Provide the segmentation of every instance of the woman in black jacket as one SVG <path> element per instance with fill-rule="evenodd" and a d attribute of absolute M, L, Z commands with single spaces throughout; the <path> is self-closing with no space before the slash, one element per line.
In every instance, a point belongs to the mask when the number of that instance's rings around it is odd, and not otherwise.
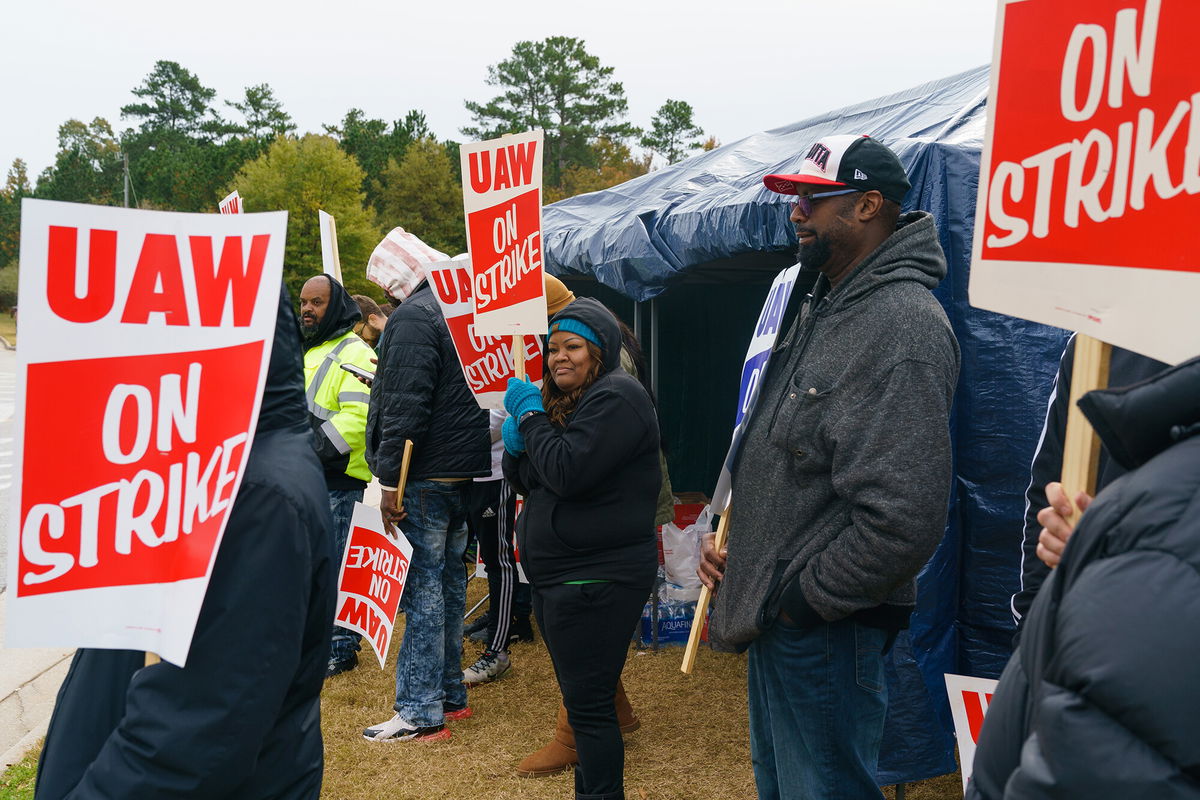
<path fill-rule="evenodd" d="M 576 772 L 576 797 L 600 800 L 623 799 L 623 747 L 613 699 L 632 633 L 655 577 L 657 560 L 653 521 L 660 483 L 658 426 L 652 402 L 642 385 L 619 367 L 621 337 L 615 318 L 598 302 L 581 298 L 551 320 L 544 387 L 540 392 L 530 384 L 512 380 L 504 402 L 511 417 L 505 423 L 505 477 L 527 500 L 517 523 L 518 548 L 534 590 L 534 611 L 550 652 L 576 742 L 580 762 Z"/>

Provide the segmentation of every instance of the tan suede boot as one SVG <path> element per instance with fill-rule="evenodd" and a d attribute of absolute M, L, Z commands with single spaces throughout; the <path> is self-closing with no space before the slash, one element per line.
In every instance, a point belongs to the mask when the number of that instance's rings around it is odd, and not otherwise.
<path fill-rule="evenodd" d="M 546 745 L 523 759 L 517 767 L 517 774 L 523 777 L 541 777 L 560 773 L 578 763 L 578 756 L 575 747 L 574 733 L 568 721 L 565 707 L 560 701 L 554 738 Z"/>
<path fill-rule="evenodd" d="M 518 775 L 525 777 L 538 777 L 561 773 L 578 762 L 573 730 L 569 723 L 565 706 L 560 702 L 556 723 L 556 730 L 552 741 L 521 761 L 517 768 Z M 619 681 L 616 691 L 615 702 L 619 727 L 622 734 L 627 734 L 637 730 L 640 726 L 640 720 L 634 712 L 623 687 L 623 683 Z"/>
<path fill-rule="evenodd" d="M 640 728 L 640 720 L 632 708 L 624 689 L 623 682 L 619 680 L 616 690 L 615 703 L 619 728 L 622 734 L 628 734 Z"/>

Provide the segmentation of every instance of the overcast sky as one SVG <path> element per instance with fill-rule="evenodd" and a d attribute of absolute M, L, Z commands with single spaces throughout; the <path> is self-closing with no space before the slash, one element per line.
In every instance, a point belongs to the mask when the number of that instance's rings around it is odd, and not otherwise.
<path fill-rule="evenodd" d="M 423 110 L 438 137 L 462 139 L 459 129 L 471 121 L 462 101 L 488 99 L 496 92 L 485 84 L 487 66 L 507 57 L 516 41 L 562 35 L 579 37 L 627 89 L 630 122 L 644 127 L 665 99 L 687 100 L 695 108 L 697 123 L 723 143 L 832 109 L 953 74 L 991 61 L 995 10 L 994 0 L 859 0 L 855 2 L 804 0 L 610 0 L 600 3 L 529 1 L 378 2 L 371 0 L 264 2 L 257 0 L 191 2 L 7 0 L 0 7 L 4 40 L 0 48 L 0 180 L 15 157 L 26 159 L 33 178 L 53 161 L 58 126 L 67 119 L 107 118 L 118 131 L 128 126 L 119 111 L 159 58 L 177 61 L 218 92 L 217 100 L 241 99 L 245 86 L 267 82 L 304 133 L 338 121 L 351 106 L 392 121 L 413 108 Z"/>

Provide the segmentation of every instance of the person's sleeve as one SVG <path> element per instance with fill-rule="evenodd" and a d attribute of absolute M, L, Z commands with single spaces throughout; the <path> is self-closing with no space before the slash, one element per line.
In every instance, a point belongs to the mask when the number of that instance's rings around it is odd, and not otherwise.
<path fill-rule="evenodd" d="M 226 797 L 252 774 L 263 739 L 276 720 L 299 664 L 306 609 L 313 589 L 311 540 L 301 533 L 311 521 L 301 520 L 295 508 L 273 491 L 246 484 L 241 488 L 220 549 L 185 668 L 162 662 L 137 671 L 129 685 L 125 715 L 68 798 L 109 798 Z"/>
<path fill-rule="evenodd" d="M 1015 621 L 1019 626 L 1028 613 L 1034 598 L 1051 570 L 1036 556 L 1041 527 L 1036 515 L 1048 505 L 1046 485 L 1061 478 L 1066 425 L 1068 412 L 1075 338 L 1071 338 L 1064 352 L 1049 397 L 1045 419 L 1032 462 L 1030 481 L 1025 494 L 1025 504 L 1021 548 L 1021 581 L 1019 590 L 1011 599 L 1011 610 Z"/>
<path fill-rule="evenodd" d="M 798 577 L 803 597 L 824 620 L 838 620 L 856 611 L 882 604 L 897 587 L 914 578 L 943 538 L 952 473 L 952 461 L 948 419 L 954 384 L 946 366 L 908 359 L 896 365 L 858 405 L 865 413 L 847 415 L 834 426 L 835 446 L 830 474 L 834 491 L 850 503 L 850 522 L 827 547 L 810 559 Z"/>
<path fill-rule="evenodd" d="M 1195 664 L 1200 663 L 1200 637 L 1187 634 L 1200 628 L 1200 576 L 1194 566 L 1164 551 L 1144 550 L 1095 561 L 1085 567 L 1062 598 L 1054 624 L 1055 652 L 1043 675 L 1030 677 L 1038 693 L 1030 718 L 1032 725 L 1021 750 L 1019 764 L 1007 782 L 1005 798 L 1090 798 L 1113 797 L 1197 798 L 1195 775 L 1200 759 L 1200 693 L 1195 691 Z"/>
<path fill-rule="evenodd" d="M 524 456 L 514 456 L 510 453 L 506 451 L 503 455 L 502 460 L 502 470 L 505 479 L 518 495 L 524 496 L 528 496 L 528 491 L 521 478 L 520 469 L 521 460 Z"/>
<path fill-rule="evenodd" d="M 618 392 L 606 387 L 585 400 L 572 415 L 566 428 L 560 429 L 553 425 L 545 414 L 535 414 L 522 421 L 519 428 L 526 441 L 526 457 L 543 484 L 552 492 L 562 498 L 569 498 L 592 491 L 599 483 L 618 471 L 652 434 L 657 441 L 657 431 L 649 431 L 629 400 Z"/>
<path fill-rule="evenodd" d="M 336 409 L 331 417 L 320 424 L 316 431 L 318 455 L 323 463 L 354 477 L 369 480 L 370 474 L 365 457 L 365 431 L 370 398 L 370 389 L 351 374 L 339 367 L 333 367 L 324 380 L 336 382 Z M 369 370 L 374 366 L 370 362 L 370 350 L 364 345 L 347 347 L 341 363 L 350 363 Z"/>
<path fill-rule="evenodd" d="M 421 309 L 411 309 L 412 318 L 403 320 L 387 344 L 383 386 L 372 387 L 380 406 L 380 436 L 375 455 L 375 474 L 382 486 L 397 487 L 405 440 L 410 439 L 416 446 L 428 429 L 433 409 L 433 398 L 438 376 L 442 366 L 437 327 L 420 316 Z M 403 313 L 402 306 L 393 313 Z"/>

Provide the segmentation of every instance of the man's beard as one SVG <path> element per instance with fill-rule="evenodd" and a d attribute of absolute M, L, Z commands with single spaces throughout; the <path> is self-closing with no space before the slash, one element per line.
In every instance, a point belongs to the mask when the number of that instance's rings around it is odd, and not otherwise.
<path fill-rule="evenodd" d="M 818 270 L 827 263 L 831 255 L 831 249 L 827 240 L 823 237 L 814 235 L 812 242 L 807 244 L 799 244 L 796 251 L 798 260 L 803 269 Z"/>
<path fill-rule="evenodd" d="M 310 317 L 307 318 L 301 317 L 300 323 L 303 334 L 310 334 L 316 331 L 320 323 L 316 318 Z"/>

